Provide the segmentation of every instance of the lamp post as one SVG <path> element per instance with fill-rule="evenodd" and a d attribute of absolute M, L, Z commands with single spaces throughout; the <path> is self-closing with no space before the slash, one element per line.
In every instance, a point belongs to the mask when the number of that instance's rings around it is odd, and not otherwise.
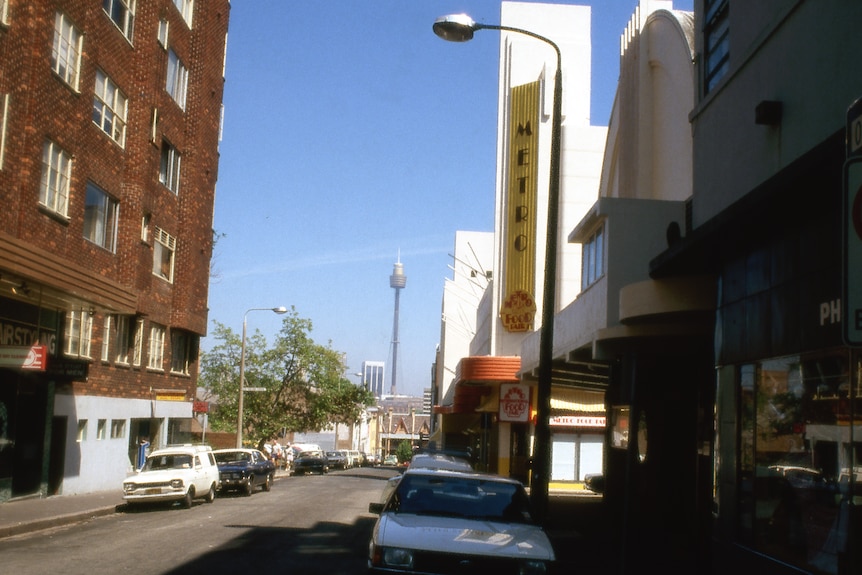
<path fill-rule="evenodd" d="M 250 311 L 271 311 L 278 314 L 283 314 L 287 312 L 287 307 L 280 306 L 273 308 L 251 308 L 246 311 L 243 318 L 241 346 L 240 368 L 239 379 L 238 412 L 236 438 L 236 448 L 242 448 L 242 444 L 243 432 L 242 433 L 243 421 L 244 389 L 245 365 L 246 333 L 247 331 L 247 316 Z"/>
<path fill-rule="evenodd" d="M 511 26 L 478 24 L 465 13 L 438 18 L 433 25 L 434 33 L 445 40 L 456 42 L 464 42 L 472 39 L 475 31 L 485 29 L 497 30 L 523 34 L 546 43 L 554 49 L 557 59 L 554 87 L 549 189 L 548 194 L 547 226 L 541 330 L 540 334 L 537 394 L 537 413 L 531 487 L 531 502 L 540 522 L 544 523 L 547 514 L 551 451 L 549 419 L 552 375 L 557 256 L 560 183 L 561 145 L 562 66 L 560 49 L 552 40 L 533 32 Z"/>

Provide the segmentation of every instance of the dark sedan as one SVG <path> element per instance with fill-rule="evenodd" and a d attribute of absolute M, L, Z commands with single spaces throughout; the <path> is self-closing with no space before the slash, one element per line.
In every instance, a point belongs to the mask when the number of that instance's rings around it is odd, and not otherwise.
<path fill-rule="evenodd" d="M 270 491 L 275 473 L 275 466 L 272 460 L 268 459 L 262 452 L 254 449 L 223 449 L 213 451 L 218 466 L 220 479 L 220 491 L 226 491 L 231 490 L 240 491 L 246 495 L 251 495 L 258 486 L 264 491 Z"/>
<path fill-rule="evenodd" d="M 329 463 L 324 453 L 320 451 L 302 451 L 296 457 L 293 464 L 293 475 L 303 475 L 311 473 L 326 474 L 329 470 Z"/>

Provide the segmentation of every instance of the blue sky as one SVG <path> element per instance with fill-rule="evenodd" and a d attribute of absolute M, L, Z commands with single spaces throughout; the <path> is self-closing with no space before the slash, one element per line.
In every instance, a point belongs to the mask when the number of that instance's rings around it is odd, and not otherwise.
<path fill-rule="evenodd" d="M 351 381 L 364 360 L 387 361 L 387 381 L 391 376 L 394 294 L 388 279 L 399 256 L 408 282 L 400 297 L 397 393 L 419 395 L 430 383 L 431 368 L 440 335 L 441 301 L 457 230 L 493 231 L 499 35 L 493 31 L 480 31 L 469 44 L 444 43 L 431 32 L 434 19 L 445 14 L 467 12 L 478 22 L 499 24 L 500 0 L 316 0 L 312 2 L 273 0 L 233 0 L 230 16 L 224 100 L 225 112 L 215 210 L 214 230 L 222 234 L 214 253 L 208 317 L 241 333 L 243 316 L 248 308 L 294 306 L 300 316 L 312 320 L 314 340 L 344 353 Z M 607 125 L 618 77 L 619 39 L 638 0 L 597 0 L 547 3 L 592 5 L 592 125 Z M 248 333 L 259 330 L 271 340 L 280 329 L 282 316 L 257 310 L 248 314 Z M 674 8 L 691 10 L 692 0 L 675 0 Z M 205 351 L 216 342 L 204 337 L 201 345 Z"/>

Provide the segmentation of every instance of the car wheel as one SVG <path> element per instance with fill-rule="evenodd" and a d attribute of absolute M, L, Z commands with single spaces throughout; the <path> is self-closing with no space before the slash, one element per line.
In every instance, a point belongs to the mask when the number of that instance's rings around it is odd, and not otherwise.
<path fill-rule="evenodd" d="M 263 491 L 269 492 L 271 489 L 273 481 L 273 474 L 268 474 L 264 483 L 263 487 Z"/>
<path fill-rule="evenodd" d="M 216 497 L 216 485 L 212 484 L 208 493 L 205 499 L 206 503 L 213 503 Z"/>
<path fill-rule="evenodd" d="M 194 487 L 190 486 L 182 502 L 182 506 L 187 509 L 191 509 L 194 496 Z"/>
<path fill-rule="evenodd" d="M 245 485 L 244 491 L 243 492 L 245 496 L 251 496 L 254 490 L 254 476 L 250 476 L 248 480 Z"/>

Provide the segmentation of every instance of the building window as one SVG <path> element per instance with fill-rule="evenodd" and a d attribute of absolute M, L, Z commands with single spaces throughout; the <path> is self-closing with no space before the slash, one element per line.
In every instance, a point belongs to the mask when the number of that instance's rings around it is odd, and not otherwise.
<path fill-rule="evenodd" d="M 43 148 L 43 166 L 40 187 L 40 203 L 50 210 L 64 217 L 68 217 L 68 203 L 72 164 L 71 155 L 66 152 L 53 142 L 47 140 Z"/>
<path fill-rule="evenodd" d="M 8 8 L 9 0 L 0 0 L 0 24 L 8 24 Z"/>
<path fill-rule="evenodd" d="M 111 252 L 115 252 L 119 206 L 118 202 L 102 190 L 88 181 L 86 193 L 84 217 L 84 238 L 96 244 Z"/>
<path fill-rule="evenodd" d="M 104 318 L 103 333 L 101 355 L 101 360 L 108 363 L 110 355 L 110 348 L 112 316 L 106 314 Z"/>
<path fill-rule="evenodd" d="M 181 155 L 176 148 L 171 145 L 168 141 L 163 140 L 161 150 L 160 172 L 159 179 L 162 184 L 177 195 L 179 191 L 181 160 Z"/>
<path fill-rule="evenodd" d="M 131 41 L 133 32 L 135 0 L 103 0 L 103 8 L 105 12 L 127 39 Z"/>
<path fill-rule="evenodd" d="M 166 86 L 166 90 L 180 107 L 185 111 L 188 77 L 188 72 L 182 62 L 173 50 L 169 48 L 168 56 Z"/>
<path fill-rule="evenodd" d="M 150 226 L 151 214 L 146 213 L 142 215 L 141 226 L 141 241 L 145 243 L 149 243 L 150 231 Z"/>
<path fill-rule="evenodd" d="M 169 282 L 173 282 L 174 260 L 174 256 L 176 244 L 175 238 L 160 228 L 156 227 L 154 237 L 154 247 L 153 274 L 156 275 Z"/>
<path fill-rule="evenodd" d="M 709 93 L 726 74 L 729 68 L 729 6 L 730 0 L 705 0 L 704 35 L 705 52 L 704 83 L 705 93 Z"/>
<path fill-rule="evenodd" d="M 65 331 L 64 348 L 65 355 L 71 357 L 90 358 L 90 354 L 92 323 L 92 317 L 87 310 L 67 312 Z"/>
<path fill-rule="evenodd" d="M 154 370 L 163 370 L 165 335 L 166 330 L 165 327 L 157 324 L 152 324 L 150 330 L 148 354 L 148 361 L 147 368 Z"/>
<path fill-rule="evenodd" d="M 191 355 L 192 343 L 191 335 L 187 332 L 171 329 L 171 346 L 172 350 L 171 363 L 171 372 L 185 375 L 189 375 L 189 368 Z"/>
<path fill-rule="evenodd" d="M 5 150 L 6 144 L 6 138 L 8 119 L 8 115 L 10 95 L 8 94 L 2 94 L 0 97 L 0 170 L 2 170 L 4 165 Z"/>
<path fill-rule="evenodd" d="M 597 231 L 592 234 L 587 242 L 582 245 L 582 264 L 581 289 L 584 290 L 601 278 L 604 273 L 603 260 L 604 262 L 604 242 L 603 227 L 600 227 Z"/>
<path fill-rule="evenodd" d="M 192 17 L 194 1 L 192 0 L 173 0 L 174 4 L 180 12 L 184 20 L 191 29 L 192 23 Z"/>
<path fill-rule="evenodd" d="M 118 420 L 115 419 L 111 421 L 111 438 L 116 439 L 125 438 L 126 420 L 123 419 Z"/>
<path fill-rule="evenodd" d="M 862 362 L 853 359 L 850 352 L 843 349 L 795 356 L 774 358 L 739 366 L 737 374 L 738 418 L 738 482 L 739 538 L 745 544 L 806 571 L 836 573 L 842 551 L 835 541 L 848 541 L 850 531 L 842 511 L 850 501 L 862 502 L 862 434 L 852 414 L 862 411 L 862 396 L 856 391 Z M 721 472 L 721 459 L 716 450 L 717 469 Z M 855 469 L 855 482 L 851 476 L 850 469 Z"/>
<path fill-rule="evenodd" d="M 134 346 L 133 365 L 139 368 L 142 364 L 143 346 L 144 321 L 143 318 L 137 318 L 135 325 L 134 340 Z"/>
<path fill-rule="evenodd" d="M 162 19 L 159 23 L 157 34 L 157 39 L 159 43 L 165 50 L 168 46 L 169 30 L 169 21 Z"/>
<path fill-rule="evenodd" d="M 96 73 L 93 120 L 100 128 L 122 147 L 125 139 L 128 104 L 127 98 L 119 89 L 115 83 L 99 69 Z"/>
<path fill-rule="evenodd" d="M 78 421 L 77 426 L 76 441 L 80 443 L 86 440 L 87 435 L 88 420 L 82 419 Z"/>
<path fill-rule="evenodd" d="M 99 419 L 97 423 L 97 433 L 96 440 L 102 440 L 106 439 L 107 427 L 107 420 L 103 419 Z"/>
<path fill-rule="evenodd" d="M 77 91 L 78 87 L 80 68 L 80 60 L 82 44 L 82 35 L 63 13 L 58 12 L 55 16 L 55 26 L 52 56 L 52 69 L 57 74 L 70 86 Z"/>
<path fill-rule="evenodd" d="M 117 364 L 128 365 L 130 349 L 132 342 L 130 338 L 129 320 L 129 316 L 121 315 L 116 315 L 115 317 L 116 344 L 116 350 L 115 361 Z"/>

